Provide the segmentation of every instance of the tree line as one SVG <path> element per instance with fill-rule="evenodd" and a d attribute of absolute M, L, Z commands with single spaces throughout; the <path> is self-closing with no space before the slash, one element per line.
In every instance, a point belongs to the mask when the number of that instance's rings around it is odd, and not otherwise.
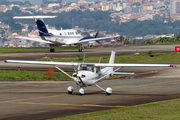
<path fill-rule="evenodd" d="M 173 22 L 171 18 L 167 18 L 159 16 L 154 16 L 154 20 L 150 20 L 138 21 L 135 19 L 131 20 L 128 22 L 123 23 L 119 24 L 117 21 L 116 23 L 111 21 L 112 18 L 110 16 L 111 12 L 107 11 L 91 11 L 87 10 L 83 12 L 80 10 L 73 10 L 69 12 L 63 12 L 55 14 L 53 13 L 49 13 L 45 14 L 41 12 L 34 12 L 33 15 L 55 15 L 58 17 L 54 19 L 45 19 L 44 21 L 48 24 L 52 26 L 54 26 L 58 29 L 62 28 L 65 29 L 70 29 L 75 26 L 79 26 L 80 28 L 91 29 L 95 30 L 96 31 L 106 31 L 106 33 L 110 34 L 115 32 L 128 37 L 129 38 L 144 36 L 150 34 L 160 35 L 169 33 L 177 35 L 180 33 L 180 21 L 175 21 Z M 1 21 L 9 25 L 10 25 L 12 31 L 19 32 L 21 31 L 22 27 L 20 23 L 28 24 L 32 29 L 31 25 L 35 25 L 34 20 L 14 20 L 13 17 L 16 16 L 28 16 L 28 15 L 32 16 L 32 14 L 26 13 L 21 12 L 21 11 L 18 7 L 14 6 L 11 10 L 7 11 L 6 13 L 0 12 L 0 17 L 1 15 L 0 21 Z"/>

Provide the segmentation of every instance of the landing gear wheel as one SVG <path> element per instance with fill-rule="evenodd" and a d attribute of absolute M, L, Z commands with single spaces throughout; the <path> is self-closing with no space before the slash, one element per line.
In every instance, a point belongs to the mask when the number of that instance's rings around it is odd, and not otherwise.
<path fill-rule="evenodd" d="M 73 93 L 74 89 L 72 86 L 69 86 L 67 89 L 68 93 L 71 94 Z"/>
<path fill-rule="evenodd" d="M 106 94 L 109 95 L 111 95 L 112 91 L 112 88 L 108 87 L 106 90 Z"/>
<path fill-rule="evenodd" d="M 72 94 L 74 92 L 69 92 L 68 90 L 68 94 Z"/>
<path fill-rule="evenodd" d="M 52 48 L 51 47 L 50 52 L 55 52 L 55 50 L 56 49 Z"/>
<path fill-rule="evenodd" d="M 84 89 L 82 88 L 80 89 L 79 90 L 80 95 L 84 95 Z"/>
<path fill-rule="evenodd" d="M 111 93 L 106 93 L 107 95 L 111 95 Z"/>
<path fill-rule="evenodd" d="M 85 47 L 80 47 L 79 50 L 79 52 L 83 52 L 84 48 Z"/>

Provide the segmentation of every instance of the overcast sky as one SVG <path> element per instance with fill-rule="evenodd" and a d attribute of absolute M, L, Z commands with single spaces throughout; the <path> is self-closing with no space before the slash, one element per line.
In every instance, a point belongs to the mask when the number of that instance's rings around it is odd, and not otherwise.
<path fill-rule="evenodd" d="M 31 4 L 41 4 L 42 0 L 28 0 Z M 71 2 L 76 2 L 80 0 L 62 0 L 64 3 L 64 1 Z M 9 1 L 23 1 L 23 2 L 27 0 L 8 0 Z M 104 1 L 102 0 L 84 0 L 87 1 Z"/>

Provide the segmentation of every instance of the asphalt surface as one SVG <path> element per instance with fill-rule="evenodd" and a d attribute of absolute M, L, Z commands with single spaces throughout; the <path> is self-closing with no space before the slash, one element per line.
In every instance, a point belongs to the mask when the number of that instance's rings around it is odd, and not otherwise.
<path fill-rule="evenodd" d="M 109 96 L 95 86 L 89 86 L 85 91 L 85 93 L 82 97 L 76 89 L 72 95 L 67 94 L 66 88 L 69 86 L 77 87 L 73 81 L 43 81 L 45 82 L 37 81 L 0 81 L 0 119 L 9 120 L 19 120 L 24 119 L 28 120 L 32 119 L 37 120 L 41 120 L 62 117 L 90 112 L 126 107 L 131 106 L 161 101 L 180 98 L 180 68 L 150 67 L 146 68 L 142 67 L 137 68 L 130 67 L 124 68 L 121 70 L 135 72 L 135 75 L 129 75 L 122 77 L 105 80 L 99 83 L 100 86 L 104 88 L 111 87 L 113 91 L 112 95 Z M 147 52 L 151 50 L 155 52 L 174 52 L 174 45 L 161 45 L 157 46 L 130 46 L 115 48 L 112 49 L 119 54 L 134 54 L 138 48 L 138 52 Z M 18 65 L 8 64 L 4 64 L 3 61 L 8 58 L 11 59 L 29 59 L 33 60 L 37 58 L 41 57 L 45 54 L 43 52 L 35 54 L 31 53 L 22 53 L 0 54 L 0 59 L 2 60 L 0 63 L 1 68 L 6 69 L 16 69 Z M 91 55 L 109 55 L 112 48 L 97 48 L 93 49 L 87 49 L 84 53 Z M 51 54 L 59 56 L 63 53 L 63 57 L 69 57 L 74 56 L 75 52 L 73 53 L 68 51 L 64 52 L 61 51 L 57 53 L 48 53 L 49 55 Z M 31 64 L 31 69 L 36 69 L 41 66 L 32 66 Z M 42 66 L 42 70 L 48 68 L 51 66 Z M 26 66 L 27 70 L 30 66 Z M 177 62 L 175 65 L 179 65 Z"/>

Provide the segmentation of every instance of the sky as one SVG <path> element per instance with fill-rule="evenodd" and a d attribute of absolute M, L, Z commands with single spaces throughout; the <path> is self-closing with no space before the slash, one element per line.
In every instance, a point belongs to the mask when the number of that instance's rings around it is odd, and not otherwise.
<path fill-rule="evenodd" d="M 28 0 L 31 4 L 41 4 L 42 0 Z M 64 3 L 64 1 L 69 2 L 76 2 L 80 0 L 62 0 Z M 7 0 L 10 1 L 22 1 L 23 2 L 27 0 L 9 0 Z M 102 0 L 84 0 L 87 1 L 104 1 Z"/>

